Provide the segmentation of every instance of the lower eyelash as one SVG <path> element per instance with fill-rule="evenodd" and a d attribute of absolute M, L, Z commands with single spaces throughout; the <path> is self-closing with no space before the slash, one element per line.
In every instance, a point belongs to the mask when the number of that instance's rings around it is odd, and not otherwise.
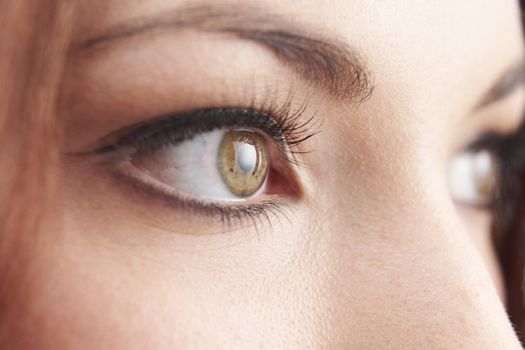
<path fill-rule="evenodd" d="M 142 180 L 138 180 L 129 167 L 120 165 L 109 170 L 116 179 L 124 181 L 135 189 L 137 193 L 149 195 L 151 199 L 158 201 L 159 200 L 168 206 L 176 209 L 189 210 L 194 213 L 215 219 L 219 219 L 222 224 L 231 227 L 235 225 L 244 225 L 247 219 L 259 232 L 259 226 L 264 222 L 271 226 L 272 222 L 271 217 L 275 218 L 280 222 L 282 218 L 291 223 L 289 214 L 293 214 L 293 210 L 289 204 L 273 199 L 268 199 L 257 202 L 247 203 L 221 204 L 195 199 L 189 199 L 180 194 L 168 193 L 152 183 L 148 183 Z M 106 163 L 106 166 L 112 166 Z"/>

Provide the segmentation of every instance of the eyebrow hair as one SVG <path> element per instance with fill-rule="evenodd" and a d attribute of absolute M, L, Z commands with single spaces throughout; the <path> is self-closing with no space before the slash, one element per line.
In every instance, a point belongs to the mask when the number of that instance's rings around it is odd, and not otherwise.
<path fill-rule="evenodd" d="M 368 99 L 374 93 L 371 73 L 355 52 L 342 43 L 334 40 L 330 41 L 299 34 L 290 21 L 277 14 L 267 13 L 258 8 L 239 6 L 222 7 L 214 5 L 201 5 L 181 7 L 161 14 L 152 18 L 137 19 L 117 26 L 102 34 L 88 39 L 73 47 L 71 51 L 73 55 L 104 46 L 116 41 L 134 37 L 157 29 L 194 29 L 202 31 L 232 34 L 240 38 L 255 42 L 269 49 L 284 64 L 290 67 L 305 80 L 324 90 L 330 95 L 340 99 L 360 103 Z"/>
<path fill-rule="evenodd" d="M 518 89 L 525 86 L 525 58 L 520 63 L 515 65 L 505 72 L 500 79 L 498 79 L 496 83 L 493 87 L 489 89 L 488 93 L 482 98 L 481 103 L 477 107 L 478 109 L 485 107 L 489 105 L 497 102 L 511 95 Z"/>

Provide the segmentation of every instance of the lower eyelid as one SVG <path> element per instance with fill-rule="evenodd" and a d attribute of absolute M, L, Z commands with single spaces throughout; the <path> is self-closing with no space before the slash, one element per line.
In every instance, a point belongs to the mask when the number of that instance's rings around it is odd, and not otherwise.
<path fill-rule="evenodd" d="M 223 205 L 219 203 L 206 202 L 186 197 L 177 193 L 168 193 L 160 191 L 157 186 L 153 186 L 142 178 L 138 179 L 128 171 L 130 165 L 127 159 L 120 159 L 118 163 L 103 161 L 99 159 L 74 157 L 68 167 L 79 174 L 72 179 L 88 179 L 96 185 L 89 191 L 100 201 L 99 210 L 103 211 L 102 215 L 109 215 L 114 219 L 119 218 L 127 225 L 145 225 L 167 233 L 187 235 L 211 235 L 234 234 L 251 235 L 255 233 L 258 235 L 272 228 L 275 224 L 280 225 L 290 222 L 290 218 L 294 215 L 294 204 L 278 195 L 263 195 L 255 199 Z M 111 208 L 110 212 L 102 208 Z"/>
<path fill-rule="evenodd" d="M 145 198 L 149 201 L 145 205 L 162 205 L 172 210 L 193 211 L 199 214 L 216 217 L 223 221 L 242 221 L 242 213 L 253 213 L 257 212 L 264 216 L 269 215 L 262 212 L 265 208 L 275 212 L 279 212 L 285 209 L 290 212 L 291 208 L 287 203 L 280 201 L 280 196 L 276 195 L 265 195 L 261 196 L 256 200 L 241 200 L 229 203 L 219 203 L 191 198 L 184 195 L 153 179 L 145 180 L 143 174 L 128 162 L 123 162 L 115 166 L 111 169 L 107 169 L 112 175 L 115 180 L 130 190 L 141 198 Z"/>
<path fill-rule="evenodd" d="M 286 186 L 276 187 L 274 183 L 268 182 L 267 187 L 274 186 L 276 190 L 272 193 L 267 193 L 254 198 L 228 203 L 220 203 L 200 200 L 185 195 L 157 182 L 152 178 L 148 178 L 130 163 L 133 154 L 136 150 L 128 147 L 104 154 L 81 154 L 66 156 L 74 162 L 70 165 L 77 168 L 89 167 L 82 173 L 90 172 L 90 181 L 98 177 L 102 177 L 100 182 L 107 193 L 121 193 L 116 197 L 123 196 L 119 199 L 128 203 L 117 205 L 128 210 L 138 209 L 139 216 L 145 215 L 155 221 L 167 222 L 164 218 L 169 218 L 166 225 L 183 220 L 189 220 L 193 222 L 201 222 L 203 217 L 213 217 L 213 221 L 206 221 L 207 225 L 201 226 L 204 232 L 224 232 L 239 229 L 246 226 L 258 228 L 263 223 L 272 224 L 275 218 L 279 223 L 282 217 L 289 221 L 289 216 L 294 213 L 293 206 L 295 192 Z M 275 157 L 282 157 L 279 151 L 274 149 Z M 218 228 L 213 222 L 222 222 L 222 228 Z"/>
<path fill-rule="evenodd" d="M 162 193 L 141 181 L 137 181 L 121 172 L 115 164 L 88 161 L 76 158 L 67 164 L 68 177 L 74 180 L 81 179 L 97 182 L 93 186 L 89 186 L 89 193 L 84 193 L 84 187 L 82 183 L 77 185 L 84 197 L 93 195 L 94 201 L 89 201 L 89 206 L 95 204 L 103 220 L 106 215 L 110 216 L 112 221 L 121 220 L 123 225 L 151 228 L 169 234 L 198 236 L 230 234 L 236 234 L 231 238 L 247 234 L 259 233 L 276 223 L 286 222 L 280 218 L 288 219 L 293 213 L 293 207 L 288 203 L 282 202 L 275 196 L 268 196 L 256 203 L 238 204 L 223 206 L 206 203 L 202 203 L 182 198 L 174 198 Z M 270 222 L 268 218 L 277 218 Z"/>
<path fill-rule="evenodd" d="M 190 194 L 186 194 L 173 188 L 152 176 L 150 176 L 141 169 L 129 161 L 127 161 L 117 165 L 117 169 L 122 175 L 131 180 L 137 182 L 141 182 L 150 189 L 162 194 L 173 198 L 192 197 Z M 230 203 L 228 202 L 237 203 L 246 202 L 246 199 L 238 198 L 240 199 L 231 199 L 223 202 Z M 199 201 L 213 203 L 211 200 L 209 200 L 198 198 L 194 198 Z M 263 187 L 260 192 L 264 191 Z"/>

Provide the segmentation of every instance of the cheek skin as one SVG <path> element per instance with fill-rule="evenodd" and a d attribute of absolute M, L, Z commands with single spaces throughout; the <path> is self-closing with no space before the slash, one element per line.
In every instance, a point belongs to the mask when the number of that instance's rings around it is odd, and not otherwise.
<path fill-rule="evenodd" d="M 502 272 L 493 241 L 492 230 L 492 215 L 486 212 L 464 207 L 458 207 L 459 213 L 468 229 L 469 238 L 477 250 L 487 269 L 493 282 L 499 296 L 503 303 L 505 303 L 505 287 Z"/>
<path fill-rule="evenodd" d="M 284 266 L 273 267 L 284 270 L 274 273 L 256 268 L 264 262 L 243 260 L 250 264 L 254 274 L 245 275 L 242 268 L 225 271 L 210 275 L 210 271 L 200 271 L 195 263 L 186 261 L 185 271 L 180 265 L 171 269 L 162 259 L 137 255 L 135 249 L 117 253 L 107 248 L 69 242 L 65 245 L 57 245 L 42 258 L 37 265 L 46 267 L 42 271 L 35 266 L 35 274 L 41 277 L 30 285 L 36 292 L 26 310 L 22 310 L 21 321 L 26 327 L 21 334 L 28 342 L 27 347 L 33 349 L 147 349 L 252 347 L 256 344 L 273 344 L 277 347 L 295 348 L 295 341 L 308 347 L 322 338 L 317 320 L 323 317 L 315 309 L 322 305 L 314 300 L 322 300 L 316 291 L 308 292 L 311 287 L 320 283 L 307 276 L 309 271 L 290 267 L 294 274 L 287 272 Z M 298 290 L 302 290 L 300 301 L 295 297 Z M 282 260 L 275 252 L 270 258 Z M 278 277 L 267 284 L 268 276 Z M 211 257 L 204 253 L 202 259 Z"/>
<path fill-rule="evenodd" d="M 339 339 L 341 344 L 349 344 L 356 348 L 384 348 L 385 341 L 393 348 L 429 348 L 433 349 L 468 348 L 479 348 L 481 338 L 488 343 L 482 349 L 507 348 L 519 348 L 513 341 L 512 331 L 494 289 L 493 282 L 487 272 L 486 263 L 480 259 L 480 253 L 468 238 L 460 223 L 452 215 L 430 220 L 427 213 L 436 212 L 436 208 L 410 208 L 410 218 L 398 207 L 389 209 L 367 207 L 364 211 L 375 214 L 358 224 L 342 219 L 323 225 L 324 230 L 320 234 L 329 235 L 328 229 L 346 237 L 332 243 L 327 264 L 331 273 L 331 311 L 326 313 L 331 323 L 330 328 L 333 332 L 330 339 Z M 446 338 L 431 336 L 442 333 Z M 494 334 L 507 334 L 500 339 Z"/>
<path fill-rule="evenodd" d="M 125 221 L 116 208 L 85 205 L 73 200 L 66 205 L 60 234 L 55 234 L 48 245 L 43 246 L 32 267 L 32 275 L 36 276 L 30 288 L 35 292 L 28 307 L 23 312 L 25 321 L 24 338 L 34 342 L 28 349 L 146 349 L 255 347 L 259 344 L 270 345 L 274 348 L 296 348 L 298 343 L 310 348 L 324 337 L 323 297 L 317 286 L 325 285 L 322 274 L 317 275 L 307 268 L 315 247 L 308 244 L 300 231 L 274 224 L 275 233 L 264 229 L 247 238 L 230 240 L 227 235 L 218 234 L 207 237 L 191 236 L 140 224 L 140 218 Z M 83 201 L 92 203 L 105 194 L 90 187 L 91 197 L 83 195 Z M 71 199 L 80 197 L 70 187 L 63 195 Z M 54 231 L 48 228 L 46 234 Z"/>
<path fill-rule="evenodd" d="M 96 237 L 98 233 L 85 218 L 75 217 L 75 227 L 67 227 L 67 233 L 43 245 L 30 268 L 28 283 L 19 285 L 32 293 L 18 308 L 17 321 L 25 327 L 20 330 L 20 339 L 27 339 L 26 349 L 144 349 L 256 347 L 271 344 L 273 348 L 300 348 L 333 347 L 382 349 L 385 342 L 394 348 L 439 348 L 472 347 L 483 333 L 504 329 L 505 322 L 495 300 L 486 271 L 471 243 L 463 239 L 461 230 L 440 220 L 429 226 L 424 213 L 413 210 L 413 221 L 407 223 L 406 216 L 393 208 L 384 208 L 378 215 L 390 214 L 390 221 L 379 222 L 373 217 L 363 220 L 363 231 L 339 215 L 326 223 L 321 212 L 313 212 L 307 225 L 296 231 L 289 227 L 270 238 L 263 236 L 214 254 L 207 250 L 181 253 L 171 248 L 156 247 L 144 242 L 139 246 L 123 242 L 118 245 L 105 239 L 79 239 L 82 235 Z M 120 228 L 130 235 L 141 234 L 127 225 L 123 222 Z M 143 234 L 158 234 L 154 229 L 143 227 Z M 498 348 L 498 343 L 489 341 L 487 349 Z M 447 334 L 446 343 L 434 334 Z M 454 240 L 447 236 L 452 232 L 457 233 Z M 86 219 L 95 214 L 86 212 Z"/>

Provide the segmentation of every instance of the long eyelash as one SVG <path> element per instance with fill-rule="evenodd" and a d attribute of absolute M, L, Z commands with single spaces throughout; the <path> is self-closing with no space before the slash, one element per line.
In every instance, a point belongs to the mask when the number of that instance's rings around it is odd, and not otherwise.
<path fill-rule="evenodd" d="M 284 159 L 295 165 L 303 165 L 296 156 L 313 152 L 313 150 L 298 150 L 298 146 L 321 132 L 321 121 L 315 112 L 308 118 L 304 121 L 302 121 L 308 107 L 308 99 L 305 99 L 297 109 L 293 110 L 293 98 L 292 91 L 289 91 L 288 97 L 282 104 L 272 103 L 273 99 L 266 103 L 264 101 L 260 110 L 270 116 L 277 116 L 276 120 L 280 121 L 282 133 L 285 137 L 284 141 L 287 146 L 287 150 L 279 148 Z M 256 109 L 257 103 L 252 99 L 251 108 Z M 290 152 L 291 156 L 287 155 L 286 151 Z"/>
<path fill-rule="evenodd" d="M 300 164 L 296 155 L 312 152 L 310 151 L 299 150 L 299 145 L 319 133 L 318 125 L 314 125 L 317 119 L 315 114 L 303 122 L 303 116 L 308 106 L 306 102 L 297 109 L 292 109 L 292 102 L 290 98 L 281 105 L 265 104 L 258 108 L 254 106 L 248 107 L 206 108 L 193 111 L 176 113 L 160 116 L 148 122 L 135 125 L 108 136 L 104 141 L 106 145 L 96 149 L 94 153 L 99 154 L 112 152 L 125 147 L 129 147 L 145 152 L 153 152 L 165 146 L 174 145 L 186 140 L 190 139 L 200 133 L 207 132 L 220 128 L 249 128 L 258 129 L 265 133 L 279 145 L 278 149 L 285 160 L 293 164 Z"/>

